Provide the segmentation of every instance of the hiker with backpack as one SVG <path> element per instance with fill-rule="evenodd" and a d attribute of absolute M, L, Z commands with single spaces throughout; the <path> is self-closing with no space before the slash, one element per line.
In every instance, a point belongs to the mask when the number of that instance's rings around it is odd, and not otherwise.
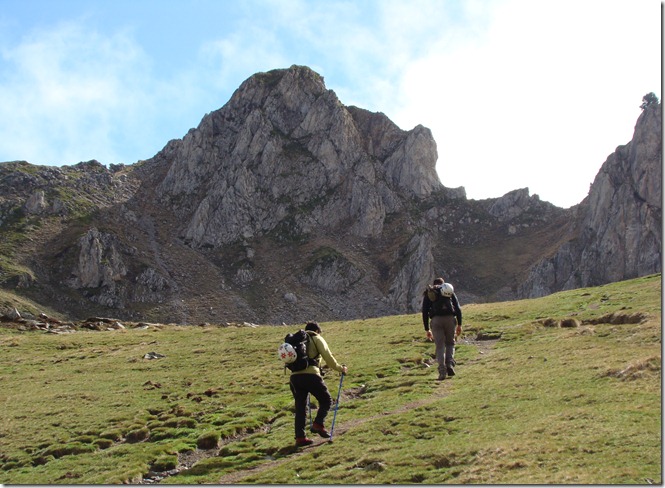
<path fill-rule="evenodd" d="M 323 359 L 329 368 L 339 372 L 343 375 L 347 373 L 347 367 L 338 363 L 332 354 L 325 340 L 322 336 L 319 324 L 315 322 L 307 322 L 305 329 L 306 355 L 307 359 L 303 369 L 297 369 L 303 366 L 291 367 L 290 386 L 295 402 L 295 442 L 297 447 L 310 445 L 314 442 L 306 436 L 305 429 L 308 399 L 309 394 L 315 397 L 318 403 L 317 414 L 309 430 L 324 438 L 331 438 L 330 433 L 324 428 L 324 421 L 332 405 L 332 398 L 324 381 L 321 371 L 321 360 Z M 297 361 L 285 365 L 289 367 Z"/>
<path fill-rule="evenodd" d="M 454 355 L 455 337 L 461 333 L 462 319 L 462 314 L 460 305 L 451 284 L 445 282 L 443 278 L 436 278 L 427 288 L 423 294 L 422 309 L 422 318 L 428 341 L 434 339 L 435 345 L 436 359 L 438 363 L 438 381 L 442 381 L 448 376 L 455 376 L 455 367 Z"/>

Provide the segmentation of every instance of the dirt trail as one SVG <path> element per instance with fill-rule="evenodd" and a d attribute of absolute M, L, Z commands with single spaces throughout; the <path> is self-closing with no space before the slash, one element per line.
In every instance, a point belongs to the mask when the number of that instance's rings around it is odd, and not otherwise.
<path fill-rule="evenodd" d="M 313 445 L 303 448 L 289 446 L 280 450 L 281 457 L 277 459 L 270 459 L 260 465 L 226 474 L 218 480 L 218 484 L 236 484 L 244 478 L 278 466 L 305 454 L 311 449 L 315 449 L 329 441 L 317 437 Z M 383 417 L 404 413 L 420 407 L 428 405 L 446 396 L 453 384 L 448 380 L 441 383 L 431 395 L 425 398 L 405 404 L 391 411 L 360 419 L 351 420 L 336 424 L 333 433 L 336 436 L 356 427 Z M 254 433 L 253 432 L 227 439 L 216 449 L 210 450 L 198 450 L 180 456 L 177 468 L 163 472 L 149 472 L 138 484 L 152 484 L 159 483 L 165 479 L 192 468 L 201 460 L 217 456 L 224 445 L 234 442 Z M 486 340 L 480 341 L 466 338 L 461 340 L 463 344 L 477 346 L 479 353 L 479 358 L 468 361 L 466 365 L 483 360 L 485 355 L 498 340 Z M 363 392 L 352 389 L 342 390 L 342 400 L 348 400 Z M 263 427 L 266 432 L 270 429 L 269 425 Z"/>
<path fill-rule="evenodd" d="M 337 426 L 333 432 L 334 436 L 345 433 L 348 430 L 383 417 L 404 413 L 420 407 L 428 405 L 446 396 L 452 386 L 450 381 L 444 381 L 430 396 L 410 403 L 405 404 L 396 409 L 369 417 L 347 421 Z M 284 463 L 292 461 L 295 458 L 307 454 L 309 450 L 328 442 L 327 440 L 316 440 L 312 446 L 299 449 L 293 448 L 293 453 L 280 459 L 270 460 L 260 465 L 247 469 L 229 473 L 221 477 L 218 481 L 219 484 L 235 484 L 239 482 L 244 478 L 278 466 Z M 463 338 L 462 343 L 474 345 L 478 348 L 481 355 L 478 359 L 472 360 L 466 364 L 469 364 L 483 359 L 483 354 L 487 353 L 496 342 L 496 340 L 486 341 L 477 341 Z M 343 391 L 342 398 L 347 393 Z"/>
<path fill-rule="evenodd" d="M 369 417 L 347 421 L 335 427 L 333 440 L 337 435 L 343 434 L 350 429 L 383 417 L 403 413 L 429 404 L 446 396 L 450 387 L 450 383 L 444 383 L 430 396 L 420 400 L 403 405 L 394 410 Z M 308 450 L 329 442 L 323 439 L 319 442 L 318 438 L 313 445 L 305 448 L 293 448 L 293 453 L 276 460 L 267 461 L 266 463 L 248 469 L 230 473 L 221 477 L 218 482 L 220 484 L 234 484 L 246 477 L 278 466 L 293 459 L 308 453 Z"/>

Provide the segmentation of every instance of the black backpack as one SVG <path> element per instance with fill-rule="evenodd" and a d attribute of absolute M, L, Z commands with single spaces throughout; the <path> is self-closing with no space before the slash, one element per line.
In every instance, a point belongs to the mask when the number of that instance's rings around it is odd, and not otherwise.
<path fill-rule="evenodd" d="M 309 338 L 307 332 L 302 329 L 294 333 L 290 333 L 285 336 L 284 342 L 290 344 L 295 350 L 297 355 L 296 360 L 287 364 L 284 366 L 293 372 L 304 370 L 311 365 L 318 365 L 318 360 L 315 358 L 309 358 L 307 352 L 307 345 Z"/>
<path fill-rule="evenodd" d="M 444 296 L 440 293 L 440 289 L 435 287 L 429 286 L 427 292 L 428 297 L 431 302 L 431 307 L 429 313 L 430 317 L 445 315 L 455 315 L 455 308 L 453 304 L 451 296 Z"/>

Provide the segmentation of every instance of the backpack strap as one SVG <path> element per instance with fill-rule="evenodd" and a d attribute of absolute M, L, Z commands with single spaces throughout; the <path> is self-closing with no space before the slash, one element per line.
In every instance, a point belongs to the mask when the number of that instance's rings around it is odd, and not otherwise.
<path fill-rule="evenodd" d="M 309 339 L 308 344 L 311 343 L 314 347 L 317 353 L 315 357 L 314 358 L 310 358 L 308 353 L 308 366 L 315 366 L 319 367 L 319 362 L 317 358 L 320 357 L 320 353 L 316 344 L 313 338 L 314 334 L 317 334 L 314 332 L 310 333 L 310 331 L 307 331 L 307 332 Z"/>

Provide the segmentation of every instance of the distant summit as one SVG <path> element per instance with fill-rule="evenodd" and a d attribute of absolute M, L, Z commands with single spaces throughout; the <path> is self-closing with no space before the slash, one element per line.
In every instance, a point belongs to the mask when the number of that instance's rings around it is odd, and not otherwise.
<path fill-rule="evenodd" d="M 280 227 L 292 238 L 320 231 L 336 230 L 358 237 L 376 237 L 382 234 L 386 217 L 398 209 L 410 197 L 423 198 L 442 188 L 435 171 L 436 145 L 429 130 L 420 126 L 409 132 L 401 130 L 383 115 L 344 107 L 332 90 L 326 90 L 322 77 L 306 67 L 294 66 L 287 70 L 277 70 L 255 75 L 243 83 L 223 108 L 204 117 L 200 125 L 181 140 L 171 144 L 148 164 L 168 168 L 165 177 L 158 182 L 159 200 L 179 215 L 186 224 L 178 233 L 192 247 L 225 245 L 240 239 L 266 236 Z"/>
<path fill-rule="evenodd" d="M 647 107 L 638 121 L 633 141 L 608 157 L 584 202 L 568 210 L 560 209 L 520 188 L 497 199 L 468 200 L 463 188 L 446 188 L 436 174 L 437 149 L 430 130 L 421 126 L 404 132 L 383 114 L 345 106 L 325 84 L 321 76 L 305 66 L 257 73 L 241 84 L 225 106 L 204 116 L 200 124 L 181 139 L 171 141 L 149 161 L 107 169 L 97 162 L 59 168 L 33 166 L 24 162 L 0 164 L 0 232 L 6 245 L 0 249 L 1 286 L 76 317 L 95 315 L 179 323 L 242 321 L 276 323 L 368 317 L 417 312 L 425 285 L 438 275 L 453 283 L 463 303 L 537 296 L 569 288 L 599 284 L 661 271 L 661 103 Z"/>

